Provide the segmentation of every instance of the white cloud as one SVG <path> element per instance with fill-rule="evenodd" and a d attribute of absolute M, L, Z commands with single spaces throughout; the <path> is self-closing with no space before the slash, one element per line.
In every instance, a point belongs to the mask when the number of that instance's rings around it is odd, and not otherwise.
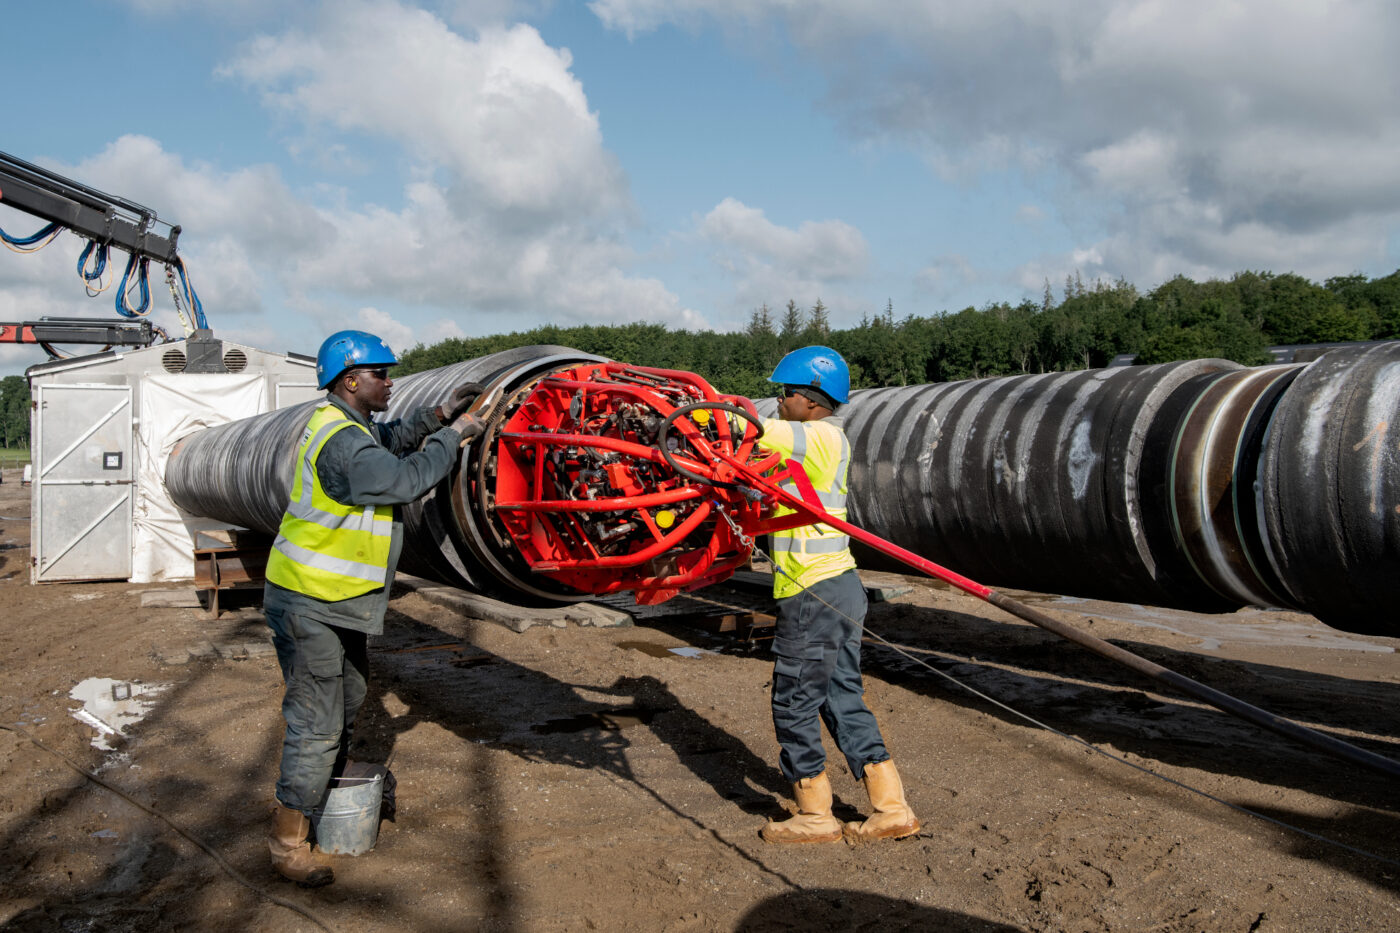
<path fill-rule="evenodd" d="M 1175 140 L 1155 131 L 1145 130 L 1124 139 L 1119 139 L 1085 153 L 1081 161 L 1101 185 L 1120 195 L 1136 193 L 1140 196 L 1170 196 L 1182 192 L 1184 181 L 1177 176 L 1182 169 L 1179 150 Z"/>
<path fill-rule="evenodd" d="M 411 158 L 449 171 L 455 198 L 472 209 L 540 215 L 605 216 L 627 206 L 626 188 L 616 160 L 603 148 L 597 116 L 590 111 L 580 82 L 570 72 L 570 53 L 549 47 L 534 28 L 524 25 L 484 27 L 473 40 L 460 35 L 433 14 L 384 0 L 348 0 L 324 6 L 314 31 L 298 30 L 255 38 L 223 71 L 260 89 L 266 102 L 297 121 L 388 138 L 404 146 Z"/>
<path fill-rule="evenodd" d="M 605 25 L 635 35 L 668 23 L 690 24 L 707 19 L 731 29 L 764 21 L 780 23 L 793 46 L 829 75 L 826 104 L 853 136 L 915 146 L 935 169 L 952 180 L 1011 166 L 1058 187 L 1058 213 L 1075 229 L 1107 230 L 1105 241 L 1082 246 L 1099 251 L 1109 274 L 1145 282 L 1156 270 L 1178 265 L 1199 275 L 1230 274 L 1239 262 L 1322 277 L 1381 260 L 1400 226 L 1400 113 L 1393 104 L 1400 77 L 1400 5 L 1379 0 L 1340 4 L 1290 0 L 1099 0 L 1076 4 L 1046 4 L 1029 0 L 858 2 L 839 0 L 597 0 L 589 6 Z"/>
<path fill-rule="evenodd" d="M 327 288 L 448 308 L 544 312 L 575 321 L 682 314 L 678 301 L 659 281 L 628 276 L 633 256 L 619 239 L 633 213 L 623 174 L 607 149 L 566 51 L 549 47 L 532 27 L 487 25 L 468 39 L 431 14 L 391 2 L 355 1 L 325 6 L 314 30 L 299 29 L 254 40 L 223 70 L 259 88 L 268 104 L 321 134 L 362 133 L 388 138 L 413 162 L 400 208 L 338 203 L 323 207 L 318 216 L 334 234 L 332 245 L 295 253 L 295 288 Z M 489 20 L 501 10 L 489 5 L 456 5 L 458 17 Z"/>
<path fill-rule="evenodd" d="M 266 297 L 296 255 L 333 247 L 334 231 L 317 209 L 301 200 L 284 184 L 277 169 L 262 164 L 228 172 L 204 163 L 189 164 L 148 137 L 130 135 L 119 138 L 97 154 L 73 165 L 50 162 L 46 166 L 65 176 L 155 210 L 164 224 L 177 223 L 182 227 L 178 248 L 188 267 L 190 279 L 214 327 L 234 317 L 260 314 L 266 309 Z M 81 249 L 79 238 L 66 236 L 44 251 L 48 263 L 43 269 L 49 293 L 62 302 L 71 294 L 83 295 L 82 285 L 70 268 Z M 150 270 L 152 318 L 178 333 L 163 268 L 153 265 Z M 109 263 L 120 277 L 127 254 L 113 249 Z M 116 284 L 102 298 L 102 313 L 112 314 Z M 63 275 L 52 265 L 70 265 Z"/>
<path fill-rule="evenodd" d="M 353 327 L 381 336 L 398 355 L 420 343 L 427 345 L 449 338 L 459 338 L 467 336 L 455 320 L 441 319 L 420 327 L 410 327 L 393 315 L 374 307 L 363 307 L 356 312 Z"/>
<path fill-rule="evenodd" d="M 700 227 L 701 234 L 716 244 L 734 247 L 757 260 L 779 266 L 799 276 L 839 279 L 859 274 L 864 268 L 867 258 L 867 248 L 864 238 L 856 228 L 839 220 L 805 221 L 796 229 L 782 227 L 769 221 L 761 210 L 749 207 L 732 198 L 726 198 L 705 217 Z"/>
<path fill-rule="evenodd" d="M 597 235 L 586 225 L 564 221 L 523 232 L 492 225 L 489 218 L 457 214 L 445 189 L 422 181 L 409 185 L 404 208 L 397 212 L 375 207 L 329 209 L 324 216 L 337 230 L 334 248 L 300 255 L 293 279 L 297 288 L 318 287 L 444 308 L 545 312 L 572 321 L 613 320 L 630 313 L 643 317 L 677 312 L 678 300 L 657 280 L 630 277 L 622 270 L 632 257 L 618 241 Z"/>
<path fill-rule="evenodd" d="M 752 307 L 784 297 L 813 303 L 820 296 L 828 306 L 839 309 L 847 303 L 839 291 L 843 284 L 864 272 L 868 262 L 868 247 L 862 234 L 854 227 L 839 220 L 804 221 L 795 229 L 772 223 L 762 211 L 726 197 L 699 222 L 698 236 L 713 249 L 712 258 L 721 271 L 735 281 L 736 297 L 740 307 Z"/>
<path fill-rule="evenodd" d="M 73 165 L 49 164 L 57 172 L 157 210 L 161 220 L 182 225 L 181 253 L 189 243 L 207 244 L 222 236 L 236 238 L 246 254 L 266 260 L 292 251 L 320 249 L 332 241 L 333 231 L 316 209 L 290 190 L 275 167 L 263 163 L 228 171 L 203 162 L 188 164 L 178 154 L 166 151 L 160 143 L 146 136 L 128 135 L 116 140 L 96 155 Z"/>
<path fill-rule="evenodd" d="M 302 350 L 365 309 L 394 308 L 390 324 L 404 346 L 462 332 L 478 333 L 540 321 L 696 320 L 660 281 L 630 274 L 635 257 L 622 238 L 635 218 L 625 179 L 603 137 L 566 51 L 549 47 L 532 27 L 489 24 L 518 6 L 506 3 L 449 3 L 454 22 L 488 22 L 466 37 L 430 13 L 386 0 L 352 0 L 297 10 L 293 25 L 249 41 L 220 72 L 249 84 L 293 126 L 291 144 L 307 162 L 359 173 L 395 171 L 401 196 L 397 202 L 365 203 L 343 188 L 294 189 L 276 166 L 260 164 L 228 168 L 191 160 L 145 136 L 124 136 L 78 164 L 45 163 L 68 177 L 156 208 L 162 219 L 183 225 L 180 247 L 213 327 L 235 339 L 266 338 Z M 81 246 L 67 236 L 43 255 L 0 266 L 0 308 L 20 306 L 50 313 L 76 313 L 66 302 L 83 298 L 71 267 Z M 166 326 L 176 330 L 159 270 L 152 272 Z M 387 170 L 383 150 L 362 145 L 368 135 L 392 144 Z M 17 231 L 30 232 L 34 219 L 18 214 Z"/>

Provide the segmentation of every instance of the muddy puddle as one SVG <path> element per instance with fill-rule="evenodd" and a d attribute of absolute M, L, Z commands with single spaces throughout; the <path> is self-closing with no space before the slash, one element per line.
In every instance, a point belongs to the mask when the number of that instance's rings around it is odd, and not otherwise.
<path fill-rule="evenodd" d="M 127 729 L 139 722 L 154 705 L 158 698 L 170 685 L 120 681 L 109 678 L 87 678 L 69 690 L 69 698 L 80 702 L 82 707 L 71 710 L 73 717 L 91 727 L 96 733 L 91 741 L 92 747 L 104 751 L 113 751 L 122 743 Z"/>

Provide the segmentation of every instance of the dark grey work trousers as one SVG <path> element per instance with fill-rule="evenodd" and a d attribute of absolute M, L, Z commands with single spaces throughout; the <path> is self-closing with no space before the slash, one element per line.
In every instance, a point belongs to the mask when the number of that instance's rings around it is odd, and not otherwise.
<path fill-rule="evenodd" d="M 332 775 L 344 765 L 356 716 L 366 696 L 368 675 L 367 636 L 362 632 L 333 626 L 284 609 L 267 608 L 266 613 L 286 688 L 282 708 L 286 725 L 276 797 L 283 805 L 307 813 L 323 803 Z"/>
<path fill-rule="evenodd" d="M 865 766 L 889 759 L 876 719 L 864 702 L 860 662 L 861 627 L 868 606 L 864 589 L 855 570 L 815 583 L 797 595 L 779 600 L 774 647 L 775 660 L 772 701 L 773 721 L 781 749 L 780 766 L 785 779 L 793 783 L 824 771 L 826 758 L 821 739 L 821 723 L 825 724 L 856 778 L 862 778 Z"/>

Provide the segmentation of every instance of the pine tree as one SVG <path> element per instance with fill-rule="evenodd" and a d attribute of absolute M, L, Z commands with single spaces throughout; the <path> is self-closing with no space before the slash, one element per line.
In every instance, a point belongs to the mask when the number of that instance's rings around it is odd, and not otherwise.
<path fill-rule="evenodd" d="M 806 317 L 804 311 L 796 304 L 795 300 L 789 299 L 784 314 L 780 332 L 782 337 L 786 339 L 794 339 L 800 336 L 806 326 Z"/>
<path fill-rule="evenodd" d="M 765 303 L 760 307 L 752 312 L 746 332 L 751 338 L 762 335 L 774 335 L 772 312 Z"/>

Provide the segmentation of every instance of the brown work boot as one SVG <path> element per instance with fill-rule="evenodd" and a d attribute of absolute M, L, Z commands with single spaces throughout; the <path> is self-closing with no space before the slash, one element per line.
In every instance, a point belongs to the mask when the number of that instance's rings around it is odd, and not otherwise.
<path fill-rule="evenodd" d="M 333 870 L 312 852 L 307 837 L 310 825 L 308 818 L 301 812 L 278 803 L 274 818 L 273 829 L 267 838 L 273 866 L 280 874 L 304 887 L 312 888 L 329 884 L 334 881 Z"/>
<path fill-rule="evenodd" d="M 798 812 L 788 820 L 768 822 L 761 830 L 761 838 L 770 843 L 814 843 L 839 841 L 842 837 L 842 825 L 832 814 L 832 792 L 827 776 L 823 772 L 811 777 L 802 779 L 793 785 Z"/>
<path fill-rule="evenodd" d="M 865 766 L 863 779 L 874 812 L 871 817 L 863 822 L 849 822 L 845 824 L 845 833 L 857 842 L 889 838 L 902 838 L 918 833 L 920 823 L 907 803 L 900 778 L 892 759 Z"/>

